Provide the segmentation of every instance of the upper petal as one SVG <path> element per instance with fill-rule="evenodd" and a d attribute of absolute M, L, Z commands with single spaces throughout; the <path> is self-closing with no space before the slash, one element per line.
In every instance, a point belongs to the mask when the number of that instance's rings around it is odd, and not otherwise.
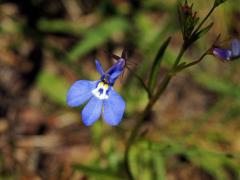
<path fill-rule="evenodd" d="M 97 83 L 97 81 L 79 80 L 80 81 L 76 81 L 70 88 L 67 93 L 67 104 L 72 107 L 74 107 L 78 106 L 82 104 L 86 101 L 92 96 L 92 92 L 91 91 L 96 87 Z"/>
<path fill-rule="evenodd" d="M 110 68 L 110 69 L 106 71 L 106 74 L 110 75 L 109 76 L 109 82 L 110 84 L 114 84 L 115 80 L 119 77 L 117 76 L 120 76 L 124 69 L 125 63 L 125 59 L 121 58 Z"/>
<path fill-rule="evenodd" d="M 101 76 L 105 75 L 104 74 L 104 71 L 102 67 L 100 62 L 96 59 L 95 62 L 97 71 L 98 71 Z"/>
<path fill-rule="evenodd" d="M 225 60 L 230 60 L 231 56 L 231 54 L 232 54 L 230 50 L 226 49 L 223 49 L 215 47 L 214 49 L 213 47 L 213 54 L 218 57 Z"/>
<path fill-rule="evenodd" d="M 240 41 L 237 39 L 233 39 L 231 42 L 231 43 L 232 56 L 234 56 L 235 57 L 240 55 Z"/>
<path fill-rule="evenodd" d="M 103 104 L 104 102 L 103 116 L 105 121 L 110 125 L 114 126 L 119 124 L 123 116 L 125 108 L 125 103 L 121 96 L 112 88 L 111 89 L 109 93 L 109 98 L 105 100 L 104 100 Z"/>
<path fill-rule="evenodd" d="M 122 70 L 120 71 L 121 70 L 117 70 L 115 71 L 110 75 L 108 80 L 110 84 L 114 84 L 114 83 L 118 77 L 122 74 Z"/>
<path fill-rule="evenodd" d="M 82 112 L 82 119 L 83 123 L 87 126 L 91 125 L 100 117 L 102 109 L 102 102 L 103 104 L 102 100 L 99 99 L 94 96 L 89 100 L 89 101 L 85 107 L 84 108 Z"/>

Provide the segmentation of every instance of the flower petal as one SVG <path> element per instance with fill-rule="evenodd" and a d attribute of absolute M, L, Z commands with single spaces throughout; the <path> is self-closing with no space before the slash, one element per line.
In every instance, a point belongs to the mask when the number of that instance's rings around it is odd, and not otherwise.
<path fill-rule="evenodd" d="M 99 99 L 94 96 L 89 100 L 89 101 L 85 107 L 84 108 L 82 112 L 82 119 L 83 123 L 87 126 L 92 125 L 98 118 L 99 120 L 99 118 L 101 114 L 103 101 Z"/>
<path fill-rule="evenodd" d="M 109 82 L 110 84 L 114 84 L 115 80 L 120 76 L 124 69 L 125 65 L 125 59 L 121 58 L 110 68 L 110 69 L 106 71 L 106 74 L 110 75 L 109 76 Z"/>
<path fill-rule="evenodd" d="M 121 75 L 122 71 L 117 70 L 117 71 L 114 72 L 110 75 L 108 80 L 110 84 L 114 84 L 114 83 L 119 76 Z"/>
<path fill-rule="evenodd" d="M 96 68 L 100 75 L 103 76 L 105 74 L 100 62 L 97 60 L 95 60 Z"/>
<path fill-rule="evenodd" d="M 67 104 L 72 107 L 80 106 L 82 104 L 86 101 L 92 96 L 92 92 L 91 92 L 96 86 L 98 81 L 90 81 L 84 80 L 81 80 L 77 81 L 72 85 L 67 93 Z"/>
<path fill-rule="evenodd" d="M 125 108 L 125 103 L 121 96 L 112 88 L 111 89 L 109 93 L 109 98 L 105 100 L 104 100 L 103 104 L 104 102 L 103 116 L 105 121 L 110 125 L 114 126 L 119 124 L 123 116 Z"/>
<path fill-rule="evenodd" d="M 230 60 L 231 56 L 231 54 L 232 54 L 230 50 L 226 49 L 223 49 L 215 47 L 214 49 L 213 47 L 213 54 L 218 57 L 224 60 Z"/>
<path fill-rule="evenodd" d="M 239 40 L 235 39 L 234 38 L 231 42 L 231 46 L 232 54 L 233 57 L 236 57 L 240 55 L 240 44 Z"/>

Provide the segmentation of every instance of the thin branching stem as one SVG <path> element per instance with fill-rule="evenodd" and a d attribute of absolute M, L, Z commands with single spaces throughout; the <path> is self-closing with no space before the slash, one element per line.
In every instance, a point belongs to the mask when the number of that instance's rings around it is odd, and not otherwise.
<path fill-rule="evenodd" d="M 149 99 L 150 99 L 152 95 L 151 94 L 150 90 L 149 89 L 143 80 L 138 74 L 133 71 L 132 72 L 128 66 L 125 67 L 129 70 L 130 70 L 130 71 L 136 78 L 140 83 L 147 93 Z"/>
<path fill-rule="evenodd" d="M 162 94 L 165 90 L 169 83 L 172 77 L 171 73 L 169 73 L 173 71 L 172 70 L 176 68 L 186 49 L 184 43 L 179 53 L 171 70 L 167 73 L 162 81 L 158 90 L 151 98 L 145 108 L 143 112 L 133 128 L 128 139 L 127 144 L 125 151 L 124 158 L 124 163 L 126 170 L 127 175 L 130 180 L 133 180 L 134 178 L 131 172 L 131 168 L 129 162 L 129 156 L 131 147 L 134 143 L 138 136 L 139 131 L 142 125 L 149 114 L 152 108 L 156 102 L 157 100 Z"/>
<path fill-rule="evenodd" d="M 220 34 L 219 34 L 209 49 L 206 50 L 200 57 L 200 58 L 195 61 L 192 62 L 185 65 L 181 70 L 188 68 L 201 62 L 205 56 L 209 54 L 212 48 L 219 39 L 220 38 Z"/>
<path fill-rule="evenodd" d="M 132 173 L 131 170 L 129 158 L 130 152 L 131 147 L 139 136 L 139 131 L 145 120 L 149 114 L 152 108 L 159 98 L 163 93 L 166 89 L 174 74 L 176 74 L 172 72 L 177 72 L 177 69 L 180 62 L 185 52 L 192 43 L 188 41 L 184 41 L 173 65 L 171 69 L 170 69 L 168 73 L 166 73 L 159 87 L 156 92 L 152 92 L 154 93 L 149 95 L 150 99 L 143 112 L 140 116 L 138 120 L 133 128 L 127 141 L 127 143 L 124 156 L 124 163 L 128 179 L 133 180 L 134 178 Z M 192 34 L 193 37 L 199 30 L 212 13 L 216 7 L 214 4 L 213 6 L 208 13 L 200 23 Z M 186 65 L 183 69 L 194 65 L 199 63 L 207 54 L 207 52 L 205 52 L 199 59 L 193 62 Z M 146 89 L 148 93 L 148 88 L 145 84 L 140 77 L 135 75 L 139 81 L 142 83 L 144 88 Z"/>
<path fill-rule="evenodd" d="M 197 60 L 190 63 L 186 64 L 182 70 L 188 68 L 201 62 L 203 59 L 208 53 L 209 52 L 204 52 L 206 53 L 203 53 L 201 57 Z"/>
<path fill-rule="evenodd" d="M 186 44 L 189 44 L 184 42 L 183 45 L 182 45 L 178 55 L 173 65 L 171 70 L 175 69 L 179 63 L 184 53 L 188 47 Z"/>
<path fill-rule="evenodd" d="M 211 9 L 210 9 L 208 13 L 204 18 L 199 24 L 192 34 L 194 35 L 195 34 L 199 31 L 202 26 L 212 13 L 216 7 L 214 4 Z"/>

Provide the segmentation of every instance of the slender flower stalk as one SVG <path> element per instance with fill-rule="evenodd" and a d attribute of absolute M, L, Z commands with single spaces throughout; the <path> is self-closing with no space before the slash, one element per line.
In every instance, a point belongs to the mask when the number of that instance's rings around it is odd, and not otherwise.
<path fill-rule="evenodd" d="M 134 143 L 138 136 L 139 131 L 144 121 L 149 114 L 152 108 L 158 99 L 162 94 L 165 90 L 169 83 L 172 77 L 171 73 L 167 73 L 162 81 L 158 90 L 151 98 L 145 108 L 138 121 L 137 121 L 130 134 L 125 151 L 124 158 L 124 162 L 127 174 L 129 179 L 133 180 L 134 178 L 131 172 L 131 168 L 129 162 L 129 156 L 131 147 Z M 180 62 L 180 60 L 184 54 L 185 50 L 184 45 L 183 45 L 178 55 L 172 68 L 169 72 L 170 72 L 176 68 L 178 63 Z"/>
<path fill-rule="evenodd" d="M 193 34 L 195 34 L 199 31 L 202 26 L 210 16 L 212 14 L 216 7 L 214 4 L 212 7 L 204 18 L 198 25 L 194 31 Z"/>
<path fill-rule="evenodd" d="M 184 69 L 192 66 L 201 62 L 204 57 L 208 54 L 207 50 L 198 60 L 188 64 L 181 66 L 180 62 L 184 54 L 189 47 L 198 39 L 204 34 L 210 30 L 213 24 L 213 23 L 202 29 L 201 28 L 217 6 L 221 4 L 221 3 L 216 5 L 216 3 L 215 2 L 213 6 L 210 10 L 200 23 L 198 25 L 195 29 L 195 27 L 197 24 L 198 18 L 196 17 L 196 13 L 192 14 L 192 5 L 189 10 L 188 8 L 187 10 L 190 11 L 189 17 L 182 16 L 180 20 L 182 20 L 181 29 L 182 27 L 183 38 L 183 42 L 179 52 L 172 67 L 165 75 L 159 86 L 156 91 L 152 93 L 150 98 L 142 114 L 140 115 L 138 120 L 134 126 L 127 141 L 127 145 L 125 150 L 124 159 L 124 163 L 127 175 L 130 180 L 134 179 L 133 175 L 131 171 L 130 163 L 129 159 L 131 147 L 139 136 L 139 132 L 145 120 L 149 114 L 152 108 L 160 97 L 163 94 L 171 80 L 174 75 L 180 71 Z M 182 7 L 181 10 L 186 10 L 187 6 L 186 2 L 183 9 Z M 187 15 L 183 13 L 185 12 L 180 12 L 180 15 Z M 188 21 L 190 17 L 190 25 L 189 27 L 189 22 L 185 22 Z M 234 48 L 234 50 L 236 49 L 238 48 Z M 238 50 L 234 51 L 235 52 Z"/>

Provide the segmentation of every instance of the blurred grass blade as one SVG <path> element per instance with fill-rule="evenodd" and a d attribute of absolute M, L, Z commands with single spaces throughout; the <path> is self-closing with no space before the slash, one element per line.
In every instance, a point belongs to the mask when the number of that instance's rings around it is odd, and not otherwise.
<path fill-rule="evenodd" d="M 157 79 L 161 64 L 164 53 L 170 42 L 171 38 L 170 36 L 168 39 L 164 41 L 164 42 L 161 46 L 156 56 L 151 69 L 151 72 L 148 83 L 148 88 L 149 88 L 151 93 L 153 93 L 154 90 L 156 85 Z"/>
<path fill-rule="evenodd" d="M 59 33 L 63 33 L 75 35 L 79 35 L 83 33 L 87 30 L 87 28 L 83 26 L 79 23 L 74 22 L 66 20 L 58 19 L 56 20 L 43 19 L 39 20 L 37 25 L 39 30 L 46 32 Z"/>
<path fill-rule="evenodd" d="M 110 18 L 112 19 L 108 19 L 97 27 L 95 27 L 87 32 L 82 40 L 79 41 L 72 49 L 67 55 L 67 58 L 71 61 L 75 61 L 79 58 L 85 54 L 98 47 L 110 39 L 114 33 L 120 32 L 124 32 L 128 27 L 127 21 L 125 19 L 121 18 Z"/>
<path fill-rule="evenodd" d="M 191 147 L 193 148 L 185 149 L 185 152 L 184 152 L 187 158 L 188 159 L 194 164 L 200 167 L 215 177 L 215 179 L 228 179 L 227 176 L 227 175 L 224 170 L 224 165 L 225 167 L 228 163 L 226 162 L 227 158 L 224 153 L 209 151 L 202 149 L 201 149 L 198 147 Z"/>
<path fill-rule="evenodd" d="M 153 166 L 155 170 L 153 171 L 155 175 L 154 179 L 159 180 L 165 180 L 166 178 L 166 171 L 165 162 L 163 157 L 161 153 L 157 151 L 157 152 L 155 151 L 150 152 L 153 153 L 152 159 L 154 166 Z"/>
<path fill-rule="evenodd" d="M 80 164 L 74 164 L 73 167 L 74 170 L 83 172 L 84 173 L 87 175 L 95 177 L 98 177 L 98 179 L 110 179 L 117 180 L 124 179 L 124 177 L 123 177 L 118 174 L 114 173 L 107 169 L 102 169 L 94 167 L 82 165 Z"/>
<path fill-rule="evenodd" d="M 64 106 L 66 105 L 66 94 L 69 86 L 65 79 L 47 70 L 43 70 L 39 76 L 38 75 L 37 84 L 38 87 L 50 100 L 54 101 L 54 102 Z"/>
<path fill-rule="evenodd" d="M 237 85 L 232 83 L 227 80 L 221 79 L 218 78 L 220 77 L 213 77 L 212 75 L 204 73 L 198 73 L 195 77 L 198 82 L 203 85 L 207 88 L 223 95 L 231 96 L 237 98 L 234 100 L 239 101 L 240 99 L 240 87 Z"/>

